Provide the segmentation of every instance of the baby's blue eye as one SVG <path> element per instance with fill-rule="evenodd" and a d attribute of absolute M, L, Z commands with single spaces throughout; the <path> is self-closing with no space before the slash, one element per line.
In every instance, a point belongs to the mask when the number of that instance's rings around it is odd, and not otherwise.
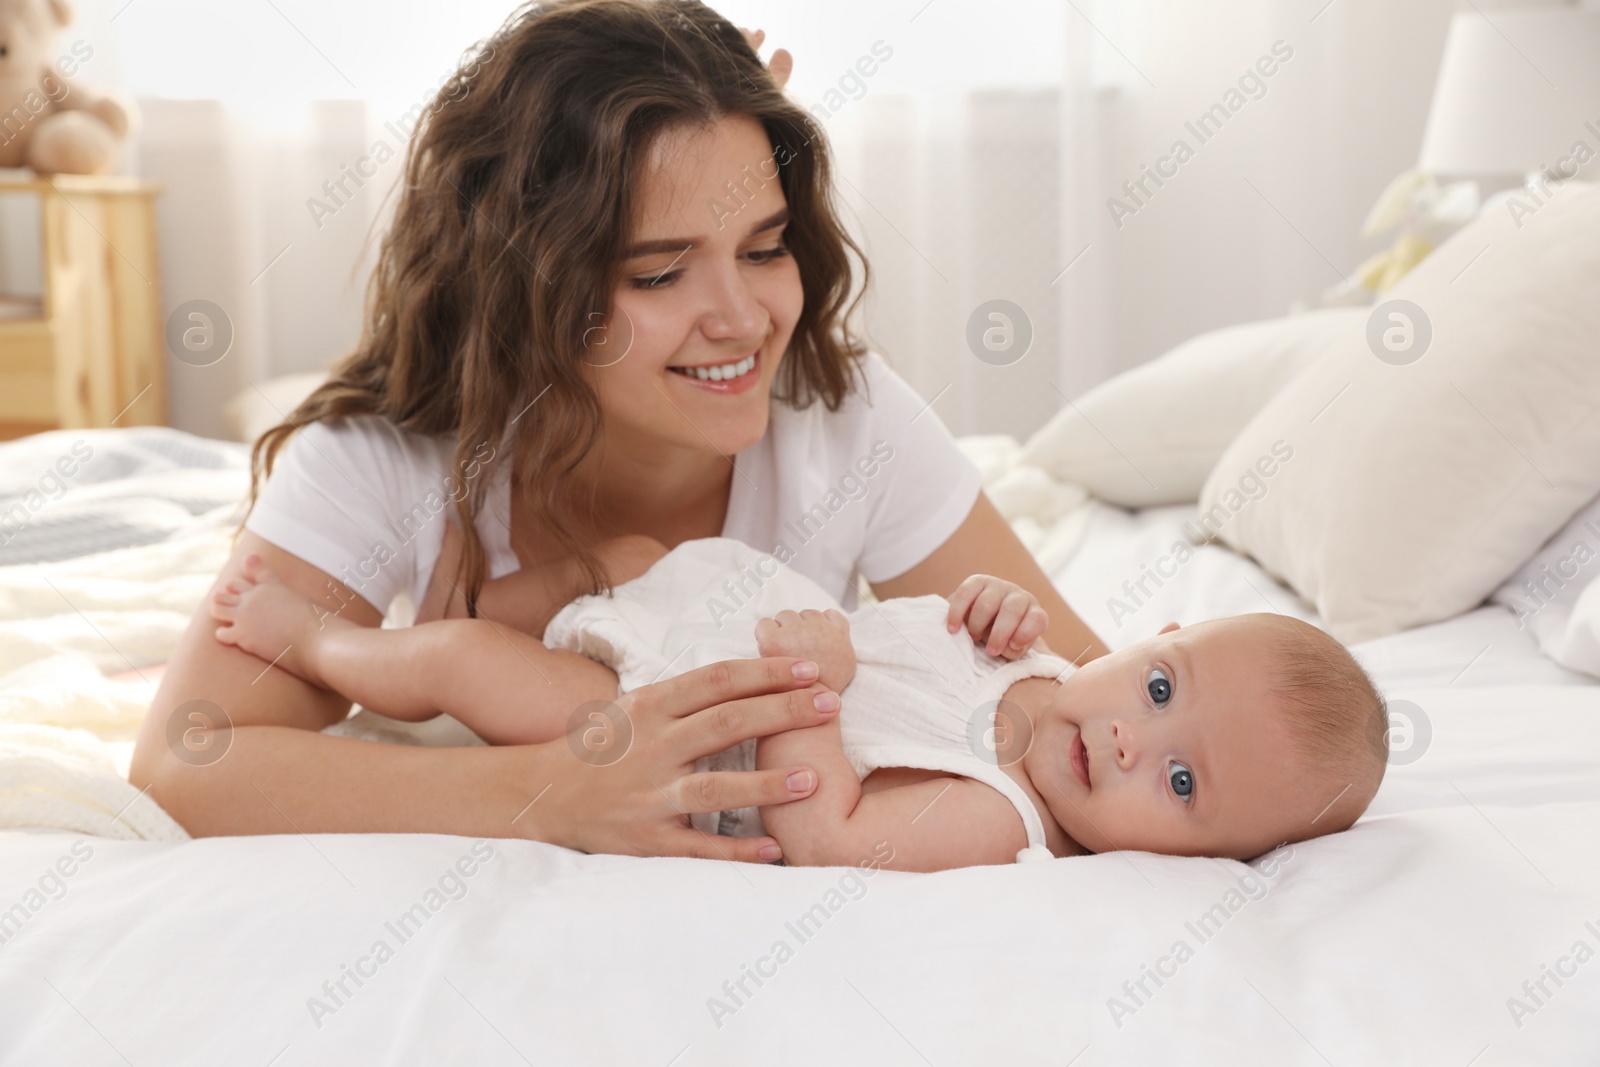
<path fill-rule="evenodd" d="M 1173 762 L 1168 769 L 1169 782 L 1174 792 L 1178 797 L 1186 802 L 1191 798 L 1194 786 L 1193 775 L 1189 768 L 1180 763 Z"/>
<path fill-rule="evenodd" d="M 1162 707 L 1171 699 L 1173 688 L 1171 681 L 1160 668 L 1152 668 L 1149 673 L 1147 683 L 1147 691 L 1158 707 Z"/>

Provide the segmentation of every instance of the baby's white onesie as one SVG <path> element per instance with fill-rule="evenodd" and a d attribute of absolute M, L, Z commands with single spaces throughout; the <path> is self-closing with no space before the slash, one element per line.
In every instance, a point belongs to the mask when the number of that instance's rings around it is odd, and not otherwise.
<path fill-rule="evenodd" d="M 858 673 L 841 696 L 840 729 L 845 754 L 860 778 L 883 766 L 925 769 L 969 777 L 995 788 L 1013 804 L 1024 824 L 1029 845 L 1018 853 L 1018 861 L 1050 858 L 1040 816 L 1025 791 L 997 763 L 991 736 L 995 707 L 1010 685 L 1029 677 L 1064 678 L 1075 666 L 1059 657 L 1031 652 L 1011 662 L 990 656 L 963 630 L 953 635 L 946 630 L 947 600 L 927 595 L 868 604 L 849 615 Z M 638 579 L 616 587 L 612 595 L 585 596 L 566 606 L 547 627 L 544 639 L 548 647 L 569 649 L 604 663 L 617 672 L 622 693 L 725 659 L 758 657 L 755 621 L 783 610 L 839 608 L 837 602 L 815 583 L 739 541 L 719 538 L 684 542 Z M 733 836 L 764 834 L 756 808 L 692 816 L 697 828 Z M 696 763 L 699 770 L 749 770 L 754 768 L 755 742 L 748 741 Z"/>

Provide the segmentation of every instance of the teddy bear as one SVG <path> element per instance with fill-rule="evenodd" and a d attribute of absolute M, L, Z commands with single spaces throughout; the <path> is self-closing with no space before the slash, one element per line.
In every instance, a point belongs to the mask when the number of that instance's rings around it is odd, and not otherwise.
<path fill-rule="evenodd" d="M 119 144 L 130 136 L 136 117 L 132 104 L 112 94 L 98 93 L 70 80 L 93 54 L 92 46 L 79 40 L 67 52 L 57 52 L 57 33 L 72 22 L 73 12 L 68 0 L 0 0 L 0 167 L 28 166 L 41 173 L 95 174 L 107 171 L 113 164 Z"/>

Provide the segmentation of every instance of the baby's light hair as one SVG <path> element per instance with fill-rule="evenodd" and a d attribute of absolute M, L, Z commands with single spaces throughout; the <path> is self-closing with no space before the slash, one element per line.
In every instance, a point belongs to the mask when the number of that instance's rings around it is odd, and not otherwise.
<path fill-rule="evenodd" d="M 1328 789 L 1327 805 L 1294 841 L 1347 829 L 1366 810 L 1382 781 L 1388 758 L 1388 719 L 1386 702 L 1366 672 L 1343 644 L 1313 625 L 1283 615 L 1260 615 L 1272 632 L 1268 646 L 1275 659 L 1270 688 L 1280 696 L 1295 746 Z"/>

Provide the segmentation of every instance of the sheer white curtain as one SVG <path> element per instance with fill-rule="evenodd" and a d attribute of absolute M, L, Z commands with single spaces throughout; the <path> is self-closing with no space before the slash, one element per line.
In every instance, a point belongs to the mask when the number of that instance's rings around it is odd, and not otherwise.
<path fill-rule="evenodd" d="M 1203 329 L 1284 312 L 1328 286 L 1366 254 L 1355 231 L 1384 183 L 1415 160 L 1452 0 L 1383 4 L 1347 0 L 725 0 L 718 9 L 797 55 L 792 93 L 822 118 L 839 158 L 839 196 L 875 270 L 864 321 L 868 334 L 956 432 L 1032 432 L 1071 395 Z M 235 320 L 235 350 L 211 368 L 171 362 L 173 424 L 202 433 L 223 434 L 221 403 L 254 380 L 325 366 L 356 339 L 366 269 L 362 243 L 399 171 L 407 111 L 428 97 L 465 47 L 491 31 L 511 8 L 508 0 L 433 3 L 366 0 L 258 0 L 222 5 L 163 0 L 85 0 L 65 40 L 88 39 L 97 50 L 82 77 L 120 85 L 141 99 L 146 122 L 127 168 L 165 184 L 160 221 L 165 304 L 209 298 Z M 1027 356 L 1007 366 L 979 360 L 967 342 L 972 312 L 989 300 L 1007 300 L 1024 311 L 1034 334 Z M 1279 41 L 1293 51 L 1203 145 L 1185 127 L 1221 102 Z M 1122 186 L 1155 166 L 1184 138 L 1194 154 L 1134 206 Z M 1107 203 L 1115 196 L 1138 209 L 1116 221 Z M 344 175 L 366 156 L 361 185 Z"/>
<path fill-rule="evenodd" d="M 1056 7 L 1057 70 L 1049 85 L 980 85 L 953 99 L 923 94 L 872 99 L 838 118 L 847 194 L 880 268 L 869 319 L 873 335 L 924 393 L 955 431 L 1028 434 L 1080 391 L 1205 329 L 1282 314 L 1319 294 L 1370 253 L 1357 236 L 1361 221 L 1388 180 L 1415 163 L 1449 18 L 1451 0 L 1421 0 L 1399 5 L 1320 0 L 1066 0 Z M 996 297 L 1020 306 L 1033 322 L 1033 349 L 1014 366 L 991 366 L 972 356 L 965 328 L 973 308 Z M 989 37 L 989 20 L 945 7 L 958 32 L 932 46 L 946 49 L 934 66 L 957 71 L 969 61 L 968 37 Z M 1145 176 L 1183 139 L 1194 153 L 1162 186 Z M 1223 102 L 1240 103 L 1203 143 L 1186 126 Z M 1114 218 L 1108 203 L 1114 196 L 1136 212 Z M 1228 95 L 1252 69 L 1258 75 L 1237 98 Z M 1145 182 L 1137 203 L 1123 184 Z M 938 0 L 921 18 L 942 17 Z"/>

